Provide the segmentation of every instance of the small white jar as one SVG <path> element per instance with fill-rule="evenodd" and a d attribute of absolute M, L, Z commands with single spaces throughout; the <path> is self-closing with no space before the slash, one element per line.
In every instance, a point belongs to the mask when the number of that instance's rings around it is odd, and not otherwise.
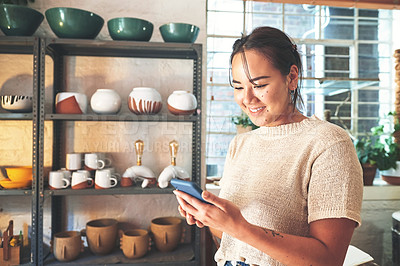
<path fill-rule="evenodd" d="M 168 109 L 172 114 L 177 115 L 189 115 L 194 113 L 197 107 L 197 101 L 195 96 L 191 93 L 187 91 L 180 90 L 176 90 L 178 91 L 175 91 L 169 96 L 167 101 L 168 105 Z"/>
<path fill-rule="evenodd" d="M 128 106 L 131 111 L 136 114 L 156 114 L 161 110 L 162 106 L 162 99 L 160 93 L 156 89 L 147 87 L 138 87 L 133 89 L 129 95 L 128 102 Z"/>
<path fill-rule="evenodd" d="M 114 114 L 118 113 L 121 107 L 121 98 L 118 93 L 111 89 L 98 89 L 92 96 L 90 101 L 91 107 L 94 112 L 98 114 Z"/>

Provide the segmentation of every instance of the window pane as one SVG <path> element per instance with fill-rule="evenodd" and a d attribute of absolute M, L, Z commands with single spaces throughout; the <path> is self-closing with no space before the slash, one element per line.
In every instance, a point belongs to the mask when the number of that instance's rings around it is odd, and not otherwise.
<path fill-rule="evenodd" d="M 209 134 L 208 137 L 208 141 L 206 147 L 208 156 L 211 157 L 224 157 L 226 156 L 230 141 L 232 140 L 235 135 L 212 134 Z"/>
<path fill-rule="evenodd" d="M 237 36 L 241 36 L 243 29 L 243 13 L 239 13 L 217 12 L 209 11 L 207 15 L 208 17 L 207 30 L 207 34 L 212 35 Z"/>
<path fill-rule="evenodd" d="M 229 102 L 235 103 L 234 96 L 234 90 L 232 87 L 216 86 L 208 86 L 207 95 L 207 99 L 211 99 L 211 96 L 213 96 L 214 101 L 231 101 Z"/>
<path fill-rule="evenodd" d="M 221 53 L 217 52 L 213 53 L 209 52 L 210 53 L 207 53 L 208 60 L 207 65 L 208 67 L 217 68 L 229 68 L 230 53 Z"/>
<path fill-rule="evenodd" d="M 354 15 L 354 9 L 350 8 L 344 8 L 332 7 L 328 7 L 329 9 L 329 15 L 332 16 L 346 16 L 353 17 Z"/>
<path fill-rule="evenodd" d="M 320 10 L 320 6 L 316 5 L 306 5 L 298 4 L 300 5 L 294 4 L 285 4 L 284 7 L 285 14 L 305 15 L 310 15 L 315 16 L 313 15 L 318 15 Z"/>
<path fill-rule="evenodd" d="M 359 44 L 358 48 L 359 50 L 358 67 L 359 65 L 359 77 L 362 78 L 377 78 L 379 75 L 379 60 L 378 45 L 376 44 Z"/>
<path fill-rule="evenodd" d="M 282 11 L 282 4 L 280 3 L 260 2 L 256 2 L 249 1 L 245 2 L 247 3 L 246 10 L 249 10 L 255 13 L 259 12 L 272 13 L 276 13 L 280 14 Z"/>
<path fill-rule="evenodd" d="M 212 9 L 212 11 L 222 11 L 239 12 L 243 12 L 243 1 L 241 0 L 208 0 L 207 6 L 209 13 Z"/>
<path fill-rule="evenodd" d="M 359 19 L 359 25 L 358 29 L 359 39 L 362 40 L 378 40 L 378 20 L 363 19 Z"/>
<path fill-rule="evenodd" d="M 217 117 L 213 116 L 215 117 L 207 117 L 207 131 L 211 132 L 228 133 L 235 133 L 236 131 L 236 127 L 231 120 L 231 118 L 229 117 Z"/>
<path fill-rule="evenodd" d="M 237 38 L 220 38 L 208 37 L 207 40 L 207 51 L 214 52 L 232 52 L 232 47 Z"/>
<path fill-rule="evenodd" d="M 248 35 L 253 29 L 254 29 L 261 26 L 267 26 L 274 27 L 280 29 L 282 29 L 282 16 L 278 15 L 266 14 L 254 14 L 251 16 L 247 16 L 247 23 L 246 30 Z"/>
<path fill-rule="evenodd" d="M 225 69 L 209 68 L 207 70 L 207 78 L 208 82 L 219 84 L 229 84 L 229 73 L 228 69 L 224 68 Z"/>
<path fill-rule="evenodd" d="M 323 20 L 322 25 L 322 39 L 334 39 L 353 40 L 354 38 L 354 19 L 335 18 L 323 17 L 322 20 Z"/>
<path fill-rule="evenodd" d="M 284 30 L 290 37 L 295 38 L 303 38 L 314 39 L 318 36 L 318 32 L 315 28 L 317 23 L 316 22 L 316 18 L 313 16 L 285 16 L 285 28 Z M 301 25 L 301 27 L 298 26 Z"/>
<path fill-rule="evenodd" d="M 208 115 L 213 116 L 232 116 L 239 115 L 241 114 L 241 110 L 237 104 L 233 102 L 229 101 L 224 102 L 220 101 L 212 101 L 207 111 Z"/>

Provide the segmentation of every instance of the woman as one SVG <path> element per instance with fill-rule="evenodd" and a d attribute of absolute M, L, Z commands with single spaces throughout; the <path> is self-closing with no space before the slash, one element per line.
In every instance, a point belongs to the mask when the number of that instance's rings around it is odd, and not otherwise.
<path fill-rule="evenodd" d="M 237 135 L 230 144 L 223 175 L 220 182 L 221 188 L 219 197 L 206 191 L 202 194 L 204 199 L 213 205 L 206 204 L 180 191 L 174 191 L 178 200 L 180 214 L 186 218 L 188 224 L 201 227 L 208 226 L 216 236 L 222 238 L 220 247 L 215 256 L 218 265 L 342 265 L 354 230 L 361 223 L 360 214 L 363 187 L 362 171 L 351 140 L 347 133 L 337 126 L 314 117 L 308 118 L 301 114 L 297 107 L 302 102 L 298 85 L 302 66 L 296 45 L 280 30 L 269 27 L 262 27 L 254 30 L 251 34 L 236 41 L 231 56 L 232 80 L 235 101 L 259 128 L 248 133 Z"/>

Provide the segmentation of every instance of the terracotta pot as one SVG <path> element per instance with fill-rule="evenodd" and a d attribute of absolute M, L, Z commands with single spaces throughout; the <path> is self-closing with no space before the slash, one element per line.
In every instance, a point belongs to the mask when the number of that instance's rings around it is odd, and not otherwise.
<path fill-rule="evenodd" d="M 124 232 L 121 232 L 122 237 L 120 239 L 120 248 L 123 252 L 123 253 L 127 258 L 132 259 L 143 257 L 147 252 L 149 248 L 149 235 L 147 230 L 141 229 L 132 229 Z"/>
<path fill-rule="evenodd" d="M 197 101 L 195 96 L 191 93 L 186 91 L 178 90 L 180 91 L 175 91 L 168 97 L 167 101 L 168 105 L 168 109 L 172 114 L 177 115 L 189 115 L 194 113 L 196 109 L 197 105 Z"/>
<path fill-rule="evenodd" d="M 66 232 L 61 232 L 54 235 L 53 246 L 53 253 L 55 257 L 58 261 L 65 262 L 75 260 L 79 255 L 84 250 L 83 243 L 80 232 L 74 231 L 64 231 Z"/>
<path fill-rule="evenodd" d="M 85 232 L 87 239 L 88 245 L 90 249 L 94 254 L 99 255 L 105 255 L 111 252 L 116 245 L 117 235 L 117 220 L 113 219 L 98 219 L 90 221 L 86 224 L 86 232 Z"/>
<path fill-rule="evenodd" d="M 152 88 L 143 87 L 139 87 L 133 89 L 128 98 L 128 106 L 131 111 L 136 114 L 156 114 L 161 110 L 162 106 L 162 101 L 161 96 L 158 91 Z"/>
<path fill-rule="evenodd" d="M 365 186 L 371 186 L 373 183 L 374 178 L 375 178 L 377 167 L 376 165 L 366 164 L 362 164 L 363 174 L 364 187 Z"/>
<path fill-rule="evenodd" d="M 98 89 L 92 96 L 90 101 L 91 107 L 94 112 L 98 114 L 117 114 L 121 107 L 121 98 L 118 93 L 113 90 L 109 89 Z"/>
<path fill-rule="evenodd" d="M 156 218 L 151 221 L 151 225 L 150 227 L 156 247 L 159 251 L 164 252 L 168 252 L 174 250 L 180 242 L 182 235 L 182 219 L 175 217 L 159 217 L 161 218 Z"/>

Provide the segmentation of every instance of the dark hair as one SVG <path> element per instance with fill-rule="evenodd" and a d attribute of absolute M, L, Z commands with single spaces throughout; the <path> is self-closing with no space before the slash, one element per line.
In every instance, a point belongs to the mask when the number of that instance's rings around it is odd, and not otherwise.
<path fill-rule="evenodd" d="M 252 79 L 249 72 L 245 55 L 245 50 L 254 50 L 265 56 L 268 61 L 285 76 L 289 74 L 292 65 L 296 65 L 299 72 L 299 80 L 297 89 L 294 92 L 292 100 L 294 108 L 301 110 L 303 106 L 303 101 L 300 93 L 300 89 L 302 81 L 302 65 L 299 52 L 298 52 L 296 44 L 290 39 L 290 37 L 280 30 L 272 27 L 258 27 L 249 35 L 248 35 L 236 40 L 233 46 L 233 50 L 229 60 L 231 65 L 235 55 L 241 53 L 246 74 L 251 83 Z"/>

